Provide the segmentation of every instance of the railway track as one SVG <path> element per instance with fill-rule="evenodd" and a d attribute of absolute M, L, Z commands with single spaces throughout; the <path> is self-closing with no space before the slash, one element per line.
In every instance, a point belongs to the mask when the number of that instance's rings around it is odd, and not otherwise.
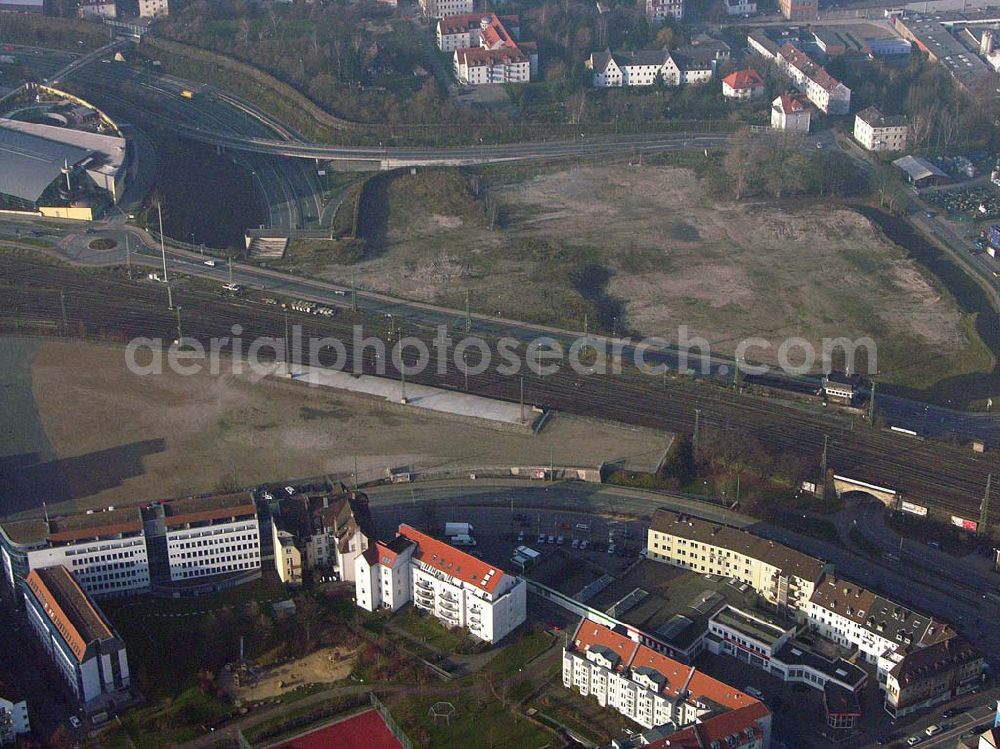
<path fill-rule="evenodd" d="M 899 490 L 908 500 L 931 508 L 932 513 L 946 520 L 951 513 L 977 521 L 987 474 L 1000 468 L 994 457 L 943 443 L 911 440 L 887 431 L 850 423 L 833 415 L 807 413 L 767 399 L 680 380 L 665 382 L 626 371 L 625 375 L 580 377 L 573 371 L 563 370 L 546 378 L 524 371 L 526 401 L 574 414 L 671 431 L 691 432 L 695 409 L 701 410 L 701 423 L 753 437 L 770 450 L 810 459 L 818 470 L 825 435 L 828 440 L 828 464 L 838 473 Z M 81 272 L 64 266 L 48 264 L 23 256 L 0 255 L 0 323 L 7 332 L 47 322 L 49 327 L 38 332 L 54 332 L 123 341 L 140 335 L 172 341 L 176 336 L 176 314 L 166 309 L 166 290 L 162 286 L 129 280 L 109 272 Z M 183 281 L 174 287 L 174 302 L 181 307 L 183 335 L 201 340 L 232 335 L 232 326 L 240 325 L 244 342 L 258 336 L 283 336 L 286 315 L 280 308 L 248 299 L 230 299 L 205 284 Z M 384 319 L 347 312 L 329 319 L 289 312 L 288 321 L 302 326 L 302 338 L 336 336 L 344 343 L 347 355 L 346 368 L 354 369 L 355 353 L 351 345 L 352 324 L 363 323 L 366 335 L 387 334 L 388 326 Z M 521 380 L 490 371 L 469 377 L 469 389 L 477 394 L 517 402 Z M 464 388 L 464 371 L 449 357 L 447 373 L 439 376 L 433 367 L 407 380 L 459 390 Z M 399 376 L 395 367 L 368 354 L 359 359 L 361 371 L 376 375 L 378 364 L 385 364 L 386 376 Z M 418 327 L 407 325 L 405 333 L 431 340 Z"/>

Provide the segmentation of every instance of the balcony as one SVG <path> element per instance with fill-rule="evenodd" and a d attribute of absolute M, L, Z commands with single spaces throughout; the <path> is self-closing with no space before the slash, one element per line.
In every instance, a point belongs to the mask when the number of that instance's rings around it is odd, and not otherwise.
<path fill-rule="evenodd" d="M 441 600 L 437 602 L 441 608 L 451 612 L 457 612 L 458 608 L 457 604 L 451 601 L 447 600 Z"/>
<path fill-rule="evenodd" d="M 433 590 L 433 583 L 426 579 L 422 578 L 418 578 L 416 581 L 417 588 L 422 589 L 429 590 Z"/>

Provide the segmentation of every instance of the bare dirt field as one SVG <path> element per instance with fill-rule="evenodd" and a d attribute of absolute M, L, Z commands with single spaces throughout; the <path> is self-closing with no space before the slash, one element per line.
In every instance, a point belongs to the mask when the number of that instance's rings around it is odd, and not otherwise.
<path fill-rule="evenodd" d="M 58 341 L 22 348 L 31 359 L 31 387 L 10 391 L 35 400 L 16 411 L 28 415 L 13 424 L 9 444 L 0 441 L 0 457 L 22 448 L 16 432 L 35 436 L 40 430 L 48 444 L 45 457 L 10 466 L 6 509 L 10 512 L 74 499 L 80 508 L 211 491 L 234 480 L 240 486 L 285 479 L 335 475 L 350 483 L 356 462 L 361 480 L 383 476 L 388 467 L 412 466 L 422 469 L 534 464 L 551 454 L 556 464 L 586 466 L 617 461 L 637 470 L 652 470 L 669 442 L 669 435 L 557 416 L 537 436 L 503 431 L 324 388 L 313 388 L 270 377 L 254 384 L 247 375 L 134 375 L 127 370 L 122 349 Z"/>
<path fill-rule="evenodd" d="M 233 672 L 224 673 L 221 680 L 222 688 L 231 698 L 251 702 L 277 697 L 298 687 L 319 683 L 331 683 L 347 678 L 350 674 L 355 663 L 354 653 L 331 647 L 321 649 L 299 659 L 257 671 L 258 682 L 250 684 L 244 683 L 237 687 Z"/>
<path fill-rule="evenodd" d="M 709 341 L 714 351 L 731 354 L 740 340 L 757 335 L 771 342 L 770 350 L 754 349 L 753 358 L 773 363 L 779 344 L 789 337 L 803 337 L 819 349 L 822 338 L 870 336 L 876 343 L 879 369 L 895 382 L 921 384 L 990 366 L 988 354 L 968 333 L 970 325 L 936 281 L 860 214 L 845 206 L 820 200 L 785 202 L 739 202 L 715 198 L 701 178 L 681 167 L 618 164 L 553 168 L 536 173 L 509 167 L 493 168 L 480 177 L 449 169 L 402 174 L 387 186 L 385 227 L 355 270 L 360 285 L 408 297 L 463 307 L 466 289 L 478 310 L 580 329 L 587 314 L 593 327 L 677 339 L 680 326 Z M 343 280 L 352 272 L 346 267 L 326 266 L 309 272 Z"/>

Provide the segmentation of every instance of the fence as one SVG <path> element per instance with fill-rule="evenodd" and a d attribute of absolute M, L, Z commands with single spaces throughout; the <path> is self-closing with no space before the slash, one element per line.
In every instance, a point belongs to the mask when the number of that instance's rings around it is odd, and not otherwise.
<path fill-rule="evenodd" d="M 413 744 L 402 729 L 396 722 L 389 711 L 377 697 L 375 693 L 371 691 L 370 698 L 372 706 L 380 715 L 394 736 L 400 743 L 404 749 L 413 749 Z"/>

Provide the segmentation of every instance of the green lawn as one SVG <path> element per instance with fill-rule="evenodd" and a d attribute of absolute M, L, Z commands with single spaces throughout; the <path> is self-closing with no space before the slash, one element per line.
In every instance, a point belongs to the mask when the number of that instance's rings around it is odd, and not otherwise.
<path fill-rule="evenodd" d="M 429 647 L 439 651 L 453 653 L 464 639 L 462 631 L 449 631 L 433 617 L 429 615 L 422 615 L 413 607 L 409 607 L 391 620 L 393 625 L 421 641 Z"/>
<path fill-rule="evenodd" d="M 542 632 L 532 632 L 525 635 L 515 642 L 503 648 L 485 667 L 483 671 L 500 676 L 506 676 L 514 673 L 519 669 L 549 649 L 553 644 L 553 638 Z"/>
<path fill-rule="evenodd" d="M 425 730 L 434 749 L 468 749 L 472 747 L 490 747 L 494 749 L 537 749 L 541 747 L 558 745 L 553 734 L 522 715 L 512 712 L 495 700 L 480 701 L 476 698 L 453 697 L 449 700 L 457 710 L 449 722 L 439 718 L 436 722 L 429 715 L 430 708 L 438 699 L 431 697 L 407 699 L 399 708 L 393 707 L 392 712 L 407 733 L 416 740 L 415 734 Z M 418 730 L 410 733 L 410 727 L 416 725 Z"/>

